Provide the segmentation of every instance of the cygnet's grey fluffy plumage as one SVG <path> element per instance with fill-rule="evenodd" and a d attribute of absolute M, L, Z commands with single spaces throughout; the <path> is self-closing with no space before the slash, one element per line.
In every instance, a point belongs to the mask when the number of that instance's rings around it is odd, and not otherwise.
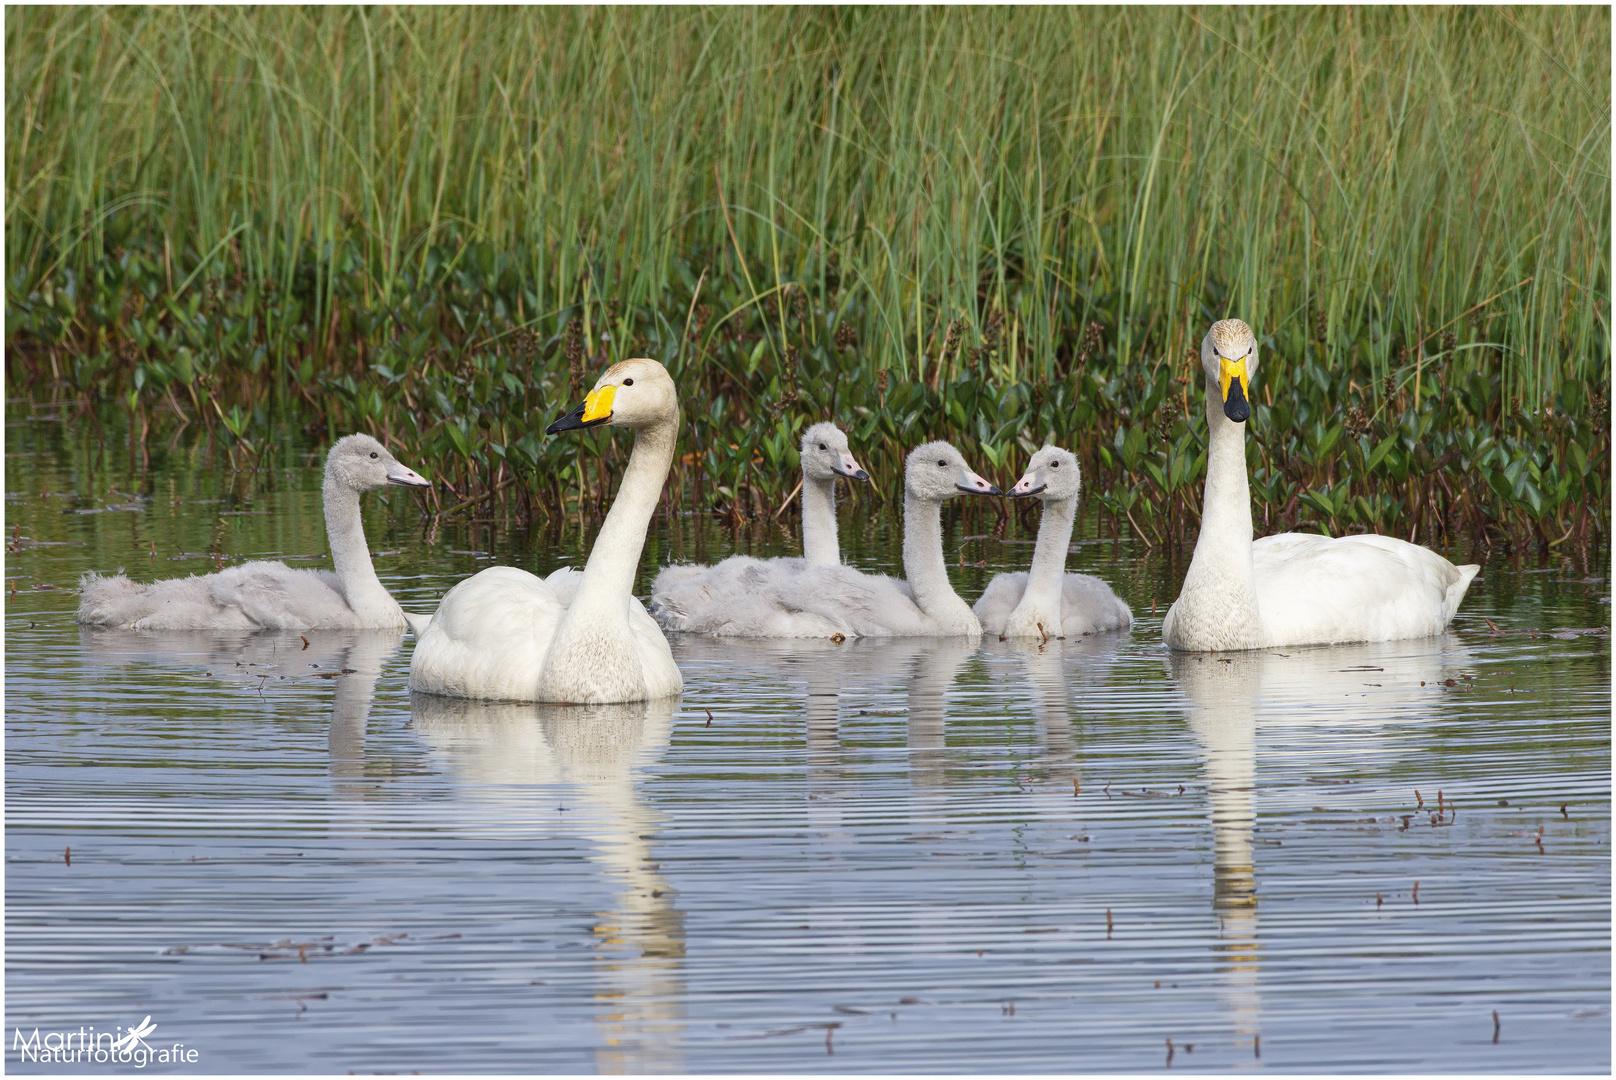
<path fill-rule="evenodd" d="M 1034 454 L 1023 477 L 1007 494 L 1019 498 L 1036 497 L 1043 501 L 1043 513 L 1030 572 L 997 574 L 973 608 L 986 633 L 1009 637 L 1072 637 L 1132 627 L 1131 610 L 1105 582 L 1095 576 L 1064 572 L 1081 484 L 1080 467 L 1074 454 L 1055 446 L 1045 446 Z"/>
<path fill-rule="evenodd" d="M 142 584 L 120 574 L 105 577 L 89 571 L 82 579 L 78 623 L 131 630 L 191 630 L 422 629 L 430 617 L 405 613 L 378 581 L 365 542 L 359 512 L 359 494 L 386 486 L 429 487 L 427 480 L 398 462 L 376 439 L 355 434 L 339 440 L 328 453 L 323 490 L 325 515 L 335 570 L 293 569 L 278 561 L 256 561 L 209 574 Z"/>
<path fill-rule="evenodd" d="M 803 557 L 764 559 L 736 555 L 712 566 L 684 565 L 664 567 L 653 583 L 650 611 L 665 629 L 725 636 L 764 637 L 828 637 L 839 631 L 829 623 L 788 606 L 783 596 L 774 604 L 758 602 L 759 592 L 779 589 L 784 582 L 791 592 L 803 567 L 839 567 L 840 563 L 835 507 L 836 479 L 867 480 L 868 475 L 851 455 L 846 434 L 829 421 L 809 426 L 801 440 Z"/>
<path fill-rule="evenodd" d="M 666 629 L 736 637 L 826 637 L 975 636 L 981 633 L 979 622 L 948 583 L 940 530 L 940 504 L 962 492 L 997 495 L 998 489 L 970 469 L 954 446 L 938 441 L 913 450 L 906 463 L 904 561 L 907 580 L 865 573 L 843 565 L 809 565 L 805 560 L 736 558 L 725 561 L 730 570 L 722 579 L 709 582 L 694 600 L 663 590 L 661 602 L 653 601 L 653 612 Z"/>

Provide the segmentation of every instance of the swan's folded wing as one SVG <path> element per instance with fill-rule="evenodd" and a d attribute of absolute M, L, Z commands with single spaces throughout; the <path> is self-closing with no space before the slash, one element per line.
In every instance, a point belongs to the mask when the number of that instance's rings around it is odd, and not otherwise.
<path fill-rule="evenodd" d="M 820 617 L 849 637 L 884 637 L 929 636 L 935 633 L 935 625 L 913 602 L 906 582 L 882 575 L 867 574 L 845 565 L 807 565 L 782 583 L 782 602 L 795 611 Z"/>
<path fill-rule="evenodd" d="M 734 556 L 713 566 L 670 566 L 661 571 L 654 583 L 650 611 L 656 622 L 667 630 L 716 636 L 755 638 L 809 638 L 851 634 L 846 624 L 805 610 L 791 598 L 807 565 L 801 558 L 762 560 L 747 556 Z"/>
<path fill-rule="evenodd" d="M 1447 595 L 1462 573 L 1434 551 L 1396 539 L 1372 534 L 1334 538 L 1304 534 L 1283 534 L 1254 541 L 1252 550 L 1256 596 L 1265 634 L 1272 640 L 1289 644 L 1319 644 L 1392 640 L 1441 633 L 1453 615 Z"/>
<path fill-rule="evenodd" d="M 1067 573 L 1063 579 L 1061 618 L 1063 636 L 1070 637 L 1130 629 L 1133 621 L 1130 607 L 1119 598 L 1109 584 L 1097 577 L 1085 574 Z"/>
<path fill-rule="evenodd" d="M 543 579 L 564 607 L 571 606 L 583 577 L 583 571 L 573 566 L 562 566 Z"/>
<path fill-rule="evenodd" d="M 266 629 L 301 630 L 315 627 L 330 628 L 355 628 L 359 621 L 344 599 L 337 576 L 327 571 L 290 568 L 280 561 L 260 561 L 229 568 L 208 577 L 210 597 L 221 609 L 237 609 L 251 622 Z"/>
<path fill-rule="evenodd" d="M 491 567 L 458 584 L 446 594 L 416 645 L 411 662 L 410 689 L 430 693 L 491 700 L 533 700 L 552 637 L 567 607 L 546 581 L 515 567 Z"/>
<path fill-rule="evenodd" d="M 88 625 L 138 630 L 166 631 L 200 629 L 231 630 L 256 630 L 259 626 L 238 610 L 220 607 L 211 596 L 210 585 L 213 575 L 197 576 L 140 584 L 121 574 L 103 577 L 92 572 L 81 578 L 81 602 L 76 617 L 78 622 Z"/>
<path fill-rule="evenodd" d="M 996 574 L 971 609 L 981 623 L 985 634 L 996 635 L 1003 634 L 1009 616 L 1019 603 L 1025 591 L 1028 574 L 1025 570 Z"/>

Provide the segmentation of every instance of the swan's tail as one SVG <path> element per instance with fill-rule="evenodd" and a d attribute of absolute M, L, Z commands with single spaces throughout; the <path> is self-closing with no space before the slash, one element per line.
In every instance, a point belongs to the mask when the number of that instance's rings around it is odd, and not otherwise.
<path fill-rule="evenodd" d="M 665 632 L 679 632 L 687 630 L 692 623 L 689 614 L 680 608 L 671 597 L 653 595 L 648 607 L 649 614 Z"/>
<path fill-rule="evenodd" d="M 1469 585 L 1481 569 L 1479 564 L 1467 564 L 1457 566 L 1458 576 L 1457 580 L 1447 587 L 1445 596 L 1446 616 L 1444 624 L 1452 619 L 1467 592 Z"/>
<path fill-rule="evenodd" d="M 152 606 L 145 596 L 148 588 L 137 584 L 123 574 L 104 576 L 94 571 L 87 571 L 80 578 L 81 603 L 76 613 L 76 621 L 81 624 L 104 626 L 126 625 L 151 611 Z"/>

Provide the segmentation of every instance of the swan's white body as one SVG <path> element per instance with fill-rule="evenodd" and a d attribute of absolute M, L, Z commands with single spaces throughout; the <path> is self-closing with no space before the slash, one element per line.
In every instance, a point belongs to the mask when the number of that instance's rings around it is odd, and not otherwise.
<path fill-rule="evenodd" d="M 365 539 L 359 509 L 359 494 L 392 484 L 410 487 L 429 487 L 427 480 L 397 462 L 377 440 L 362 434 L 339 439 L 328 455 L 323 488 L 324 512 L 335 571 L 294 569 L 279 561 L 256 561 L 209 574 L 145 584 L 135 583 L 123 574 L 104 577 L 91 572 L 82 577 L 78 623 L 132 630 L 196 630 L 414 629 L 419 633 L 431 617 L 405 613 L 377 579 Z"/>
<path fill-rule="evenodd" d="M 1384 641 L 1438 635 L 1448 626 L 1480 566 L 1457 566 L 1427 548 L 1375 534 L 1333 538 L 1309 534 L 1281 534 L 1254 541 L 1244 447 L 1244 388 L 1257 362 L 1254 336 L 1243 321 L 1225 320 L 1214 325 L 1201 347 L 1208 380 L 1207 413 L 1210 439 L 1201 531 L 1181 592 L 1163 620 L 1163 638 L 1169 648 L 1182 651 L 1216 651 L 1313 644 Z"/>
<path fill-rule="evenodd" d="M 512 567 L 492 567 L 456 585 L 444 598 L 412 655 L 410 689 L 427 693 L 474 699 L 583 704 L 634 702 L 666 698 L 682 691 L 682 679 L 664 636 L 631 591 L 648 527 L 671 463 L 678 424 L 678 402 L 667 372 L 654 360 L 638 359 L 615 364 L 601 378 L 583 406 L 549 427 L 551 433 L 605 422 L 636 429 L 635 443 L 617 495 L 582 572 L 566 567 L 543 579 Z"/>
<path fill-rule="evenodd" d="M 869 478 L 850 453 L 846 435 L 832 423 L 824 422 L 808 427 L 801 442 L 803 557 L 761 560 L 747 556 L 734 556 L 713 566 L 683 565 L 665 567 L 653 582 L 650 612 L 666 630 L 727 636 L 766 637 L 827 637 L 839 632 L 828 623 L 792 618 L 782 595 L 770 592 L 796 580 L 803 567 L 841 566 L 835 508 L 835 486 L 838 476 L 861 481 Z"/>
<path fill-rule="evenodd" d="M 1131 610 L 1104 581 L 1091 575 L 1064 572 L 1082 479 L 1075 454 L 1047 445 L 1034 455 L 1025 474 L 1009 493 L 1013 497 L 1037 497 L 1043 501 L 1043 512 L 1030 571 L 997 574 L 973 607 L 985 633 L 1011 638 L 1049 638 L 1072 637 L 1132 628 Z"/>
<path fill-rule="evenodd" d="M 910 453 L 905 472 L 903 560 L 907 581 L 864 573 L 842 564 L 812 565 L 803 560 L 732 559 L 721 565 L 730 568 L 722 580 L 709 581 L 688 590 L 665 589 L 656 602 L 655 615 L 666 629 L 735 637 L 925 637 L 980 636 L 980 622 L 950 585 L 943 555 L 940 516 L 941 503 L 959 493 L 998 494 L 998 489 L 968 468 L 956 448 L 938 441 Z"/>

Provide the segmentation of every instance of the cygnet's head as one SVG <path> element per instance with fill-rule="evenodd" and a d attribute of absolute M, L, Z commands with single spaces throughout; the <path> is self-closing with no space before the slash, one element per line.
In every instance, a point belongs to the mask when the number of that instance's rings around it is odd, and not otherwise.
<path fill-rule="evenodd" d="M 813 425 L 805 431 L 801 445 L 801 462 L 804 475 L 810 481 L 833 481 L 838 476 L 856 480 L 868 480 L 868 474 L 856 461 L 850 453 L 847 437 L 834 423 L 822 422 Z"/>
<path fill-rule="evenodd" d="M 326 476 L 358 492 L 371 491 L 390 485 L 424 488 L 432 486 L 426 479 L 397 461 L 378 440 L 368 435 L 356 434 L 339 439 L 331 448 L 326 465 Z"/>
<path fill-rule="evenodd" d="M 609 368 L 600 378 L 582 403 L 546 428 L 546 433 L 550 434 L 607 424 L 632 428 L 644 428 L 660 422 L 677 421 L 678 403 L 676 388 L 666 369 L 656 360 L 640 358 L 622 361 Z"/>
<path fill-rule="evenodd" d="M 1013 498 L 1038 497 L 1044 501 L 1076 498 L 1080 490 L 1081 474 L 1077 458 L 1071 452 L 1052 445 L 1046 445 L 1033 455 L 1023 476 L 1007 494 Z"/>
<path fill-rule="evenodd" d="M 984 495 L 1001 495 L 1001 490 L 969 468 L 959 451 L 947 442 L 938 441 L 925 444 L 910 452 L 906 462 L 905 487 L 907 494 L 921 500 L 941 502 L 961 493 Z"/>
<path fill-rule="evenodd" d="M 1258 364 L 1255 337 L 1249 326 L 1239 319 L 1226 319 L 1214 323 L 1202 343 L 1202 360 L 1209 379 L 1218 385 L 1225 416 L 1231 421 L 1244 422 L 1250 416 L 1249 397 L 1250 385 Z"/>

